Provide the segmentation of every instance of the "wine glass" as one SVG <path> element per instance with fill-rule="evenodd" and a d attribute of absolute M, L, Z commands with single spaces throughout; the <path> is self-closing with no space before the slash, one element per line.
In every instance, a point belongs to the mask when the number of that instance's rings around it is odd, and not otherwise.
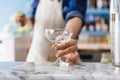
<path fill-rule="evenodd" d="M 71 40 L 71 37 L 73 33 L 73 32 L 71 28 L 66 28 L 64 29 L 46 29 L 45 31 L 45 35 L 46 37 L 49 41 L 54 43 L 61 44 L 67 42 L 70 38 Z M 55 66 L 67 66 L 70 64 L 65 62 L 64 62 L 60 59 L 62 58 L 61 57 L 57 58 L 57 59 L 54 63 Z"/>

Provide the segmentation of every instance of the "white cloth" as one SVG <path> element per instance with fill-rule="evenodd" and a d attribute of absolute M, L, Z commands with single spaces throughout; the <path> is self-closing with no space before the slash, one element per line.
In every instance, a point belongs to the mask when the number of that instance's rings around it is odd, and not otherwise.
<path fill-rule="evenodd" d="M 55 61 L 56 57 L 55 59 L 55 53 L 56 53 L 54 49 L 52 47 L 52 43 L 47 40 L 45 36 L 45 29 L 48 28 L 64 28 L 64 22 L 62 12 L 62 1 L 60 2 L 57 0 L 40 0 L 40 3 L 38 5 L 36 14 L 35 19 L 34 31 L 33 38 L 32 42 L 31 47 L 28 54 L 27 61 L 32 62 L 50 61 Z"/>

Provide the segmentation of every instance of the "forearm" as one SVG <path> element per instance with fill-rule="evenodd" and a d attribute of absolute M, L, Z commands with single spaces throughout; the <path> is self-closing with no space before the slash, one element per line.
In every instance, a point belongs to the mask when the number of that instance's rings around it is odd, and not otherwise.
<path fill-rule="evenodd" d="M 76 38 L 78 35 L 80 31 L 82 24 L 82 20 L 80 18 L 76 17 L 75 17 L 71 19 L 66 23 L 66 27 L 68 28 L 72 28 L 73 32 L 73 34 L 72 38 L 75 39 L 76 39 Z"/>

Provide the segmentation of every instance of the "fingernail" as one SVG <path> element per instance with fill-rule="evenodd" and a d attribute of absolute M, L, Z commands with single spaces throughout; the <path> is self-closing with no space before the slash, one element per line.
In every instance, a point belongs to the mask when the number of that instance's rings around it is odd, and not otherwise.
<path fill-rule="evenodd" d="M 68 62 L 72 62 L 72 59 L 70 58 L 68 58 Z"/>

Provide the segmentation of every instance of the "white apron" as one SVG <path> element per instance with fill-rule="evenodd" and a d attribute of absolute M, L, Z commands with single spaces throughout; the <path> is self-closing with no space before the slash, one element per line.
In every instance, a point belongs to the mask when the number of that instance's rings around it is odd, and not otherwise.
<path fill-rule="evenodd" d="M 32 62 L 36 62 L 51 61 L 55 61 L 56 58 L 55 57 L 56 52 L 55 51 L 52 47 L 52 43 L 48 41 L 46 37 L 45 36 L 45 29 L 48 28 L 64 28 L 64 22 L 62 12 L 62 0 L 40 0 L 40 3 L 38 5 L 36 14 L 35 18 L 35 22 L 34 29 L 33 38 L 32 42 L 31 47 L 28 54 L 27 61 Z"/>

